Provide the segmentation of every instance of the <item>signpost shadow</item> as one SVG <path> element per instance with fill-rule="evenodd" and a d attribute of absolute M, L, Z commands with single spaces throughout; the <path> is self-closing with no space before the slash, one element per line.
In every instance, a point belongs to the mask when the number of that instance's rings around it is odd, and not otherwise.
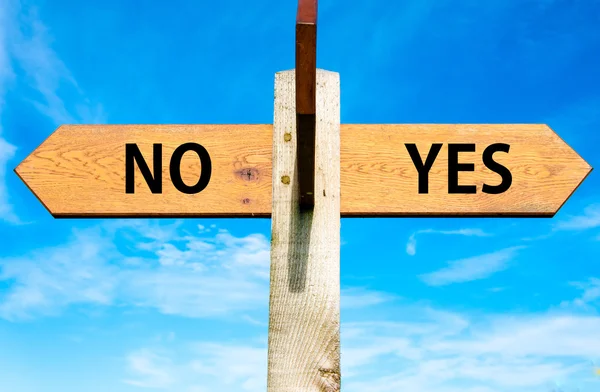
<path fill-rule="evenodd" d="M 288 265 L 288 275 L 289 291 L 293 293 L 301 293 L 305 291 L 311 239 L 310 233 L 312 226 L 314 211 L 310 210 L 300 210 L 299 214 L 292 214 L 293 219 L 290 219 L 289 236 L 288 240 L 291 248 L 289 250 L 287 263 Z M 292 208 L 299 208 L 295 206 Z"/>

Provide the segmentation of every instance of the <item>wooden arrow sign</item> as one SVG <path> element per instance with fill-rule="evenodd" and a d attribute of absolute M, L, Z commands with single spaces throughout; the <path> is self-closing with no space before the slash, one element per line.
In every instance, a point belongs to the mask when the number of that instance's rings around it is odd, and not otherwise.
<path fill-rule="evenodd" d="M 272 125 L 66 125 L 60 127 L 16 168 L 16 172 L 54 217 L 269 217 L 271 212 Z M 553 216 L 590 172 L 592 168 L 546 125 L 341 125 L 341 216 Z M 288 142 L 295 143 L 294 139 L 286 135 Z"/>

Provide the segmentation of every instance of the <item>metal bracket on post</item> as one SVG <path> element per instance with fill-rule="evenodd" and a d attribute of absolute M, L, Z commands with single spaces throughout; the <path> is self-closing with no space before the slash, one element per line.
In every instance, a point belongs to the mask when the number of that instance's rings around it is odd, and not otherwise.
<path fill-rule="evenodd" d="M 299 193 L 299 204 L 302 209 L 314 209 L 315 144 L 316 120 L 316 52 L 317 18 L 317 0 L 299 0 L 296 24 L 296 64 L 295 73 L 296 95 L 297 152 L 298 177 Z"/>

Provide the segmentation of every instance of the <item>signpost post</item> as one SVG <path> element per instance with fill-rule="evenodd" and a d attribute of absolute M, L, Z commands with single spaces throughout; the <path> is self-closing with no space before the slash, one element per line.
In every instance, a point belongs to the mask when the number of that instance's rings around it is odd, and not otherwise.
<path fill-rule="evenodd" d="M 545 124 L 458 125 L 340 124 L 340 79 L 337 73 L 316 69 L 316 40 L 317 0 L 299 0 L 296 28 L 296 69 L 275 74 L 274 125 L 62 125 L 17 167 L 16 173 L 54 217 L 272 217 L 270 305 L 267 388 L 269 392 L 306 391 L 338 392 L 341 386 L 339 335 L 340 267 L 340 217 L 461 216 L 553 216 L 593 169 Z"/>

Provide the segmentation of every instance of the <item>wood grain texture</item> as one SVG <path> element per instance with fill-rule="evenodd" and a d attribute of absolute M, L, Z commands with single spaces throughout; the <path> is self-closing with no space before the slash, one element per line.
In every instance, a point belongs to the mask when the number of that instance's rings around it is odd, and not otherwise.
<path fill-rule="evenodd" d="M 299 204 L 302 209 L 309 209 L 314 207 L 315 182 L 314 177 L 315 170 L 316 116 L 314 115 L 296 114 L 296 140 L 298 175 L 299 197 Z"/>
<path fill-rule="evenodd" d="M 339 74 L 318 69 L 317 74 L 316 148 L 315 205 L 313 210 L 300 210 L 298 200 L 297 162 L 294 99 L 294 70 L 276 74 L 276 94 L 273 139 L 273 196 L 268 363 L 267 392 L 334 392 L 340 390 L 339 310 L 340 299 L 340 139 Z"/>
<path fill-rule="evenodd" d="M 206 217 L 210 216 L 267 217 L 271 215 L 271 175 L 272 125 L 72 125 L 61 127 L 17 167 L 16 172 L 55 217 L 90 217 L 109 216 L 132 217 L 169 216 Z M 532 124 L 464 125 L 422 124 L 415 125 L 375 124 L 341 124 L 341 215 L 346 216 L 553 216 L 592 169 L 588 164 L 546 125 Z M 172 151 L 179 145 L 191 141 L 199 143 L 207 148 L 213 161 L 213 173 L 209 186 L 198 195 L 186 195 L 178 192 L 169 181 L 168 160 Z M 137 194 L 125 194 L 124 169 L 124 148 L 128 142 L 138 143 L 144 155 L 150 157 L 153 143 L 164 142 L 164 191 L 162 195 L 151 194 L 136 168 Z M 460 153 L 460 162 L 475 163 L 475 172 L 460 172 L 459 183 L 477 185 L 478 193 L 469 195 L 447 194 L 447 143 L 476 143 L 476 153 Z M 482 164 L 481 152 L 492 143 L 507 143 L 511 145 L 509 154 L 497 153 L 493 157 L 510 170 L 513 177 L 512 187 L 503 194 L 481 194 L 481 184 L 497 185 L 501 178 Z M 404 143 L 415 143 L 424 159 L 432 143 L 445 143 L 429 174 L 429 194 L 419 194 L 417 172 L 405 147 Z M 198 179 L 200 167 L 198 158 L 191 153 L 183 157 L 182 178 L 192 183 Z"/>
<path fill-rule="evenodd" d="M 317 20 L 318 0 L 299 0 L 298 3 L 297 16 L 296 20 L 297 24 L 317 24 Z"/>
<path fill-rule="evenodd" d="M 105 217 L 202 216 L 270 216 L 271 206 L 271 153 L 272 125 L 81 125 L 66 125 L 61 127 L 16 168 L 16 172 L 55 217 L 75 217 L 86 216 Z M 179 192 L 170 181 L 169 164 L 172 153 L 180 145 L 189 142 L 199 143 L 208 150 L 212 163 L 212 175 L 208 186 L 201 193 L 189 195 Z M 153 143 L 163 143 L 163 194 L 152 194 L 136 164 L 135 174 L 136 194 L 125 194 L 125 143 L 136 143 L 152 170 Z M 184 154 L 181 165 L 182 178 L 187 185 L 197 183 L 201 171 L 200 159 L 193 152 Z"/>
<path fill-rule="evenodd" d="M 296 112 L 299 114 L 311 115 L 315 114 L 315 107 L 316 63 L 317 25 L 317 9 L 318 5 L 317 0 L 298 0 L 298 6 L 296 24 L 296 49 L 295 56 L 297 77 L 296 78 Z"/>
<path fill-rule="evenodd" d="M 318 4 L 317 0 L 299 0 L 296 25 L 296 49 L 295 58 L 296 66 L 295 70 L 296 122 L 296 128 L 298 172 L 299 200 L 301 208 L 314 208 L 314 199 L 315 185 L 314 181 L 315 161 L 315 143 L 316 75 L 317 16 Z"/>
<path fill-rule="evenodd" d="M 539 124 L 445 125 L 420 124 L 416 125 L 342 125 L 341 138 L 341 185 L 342 216 L 393 216 L 397 215 L 414 216 L 553 216 L 591 171 L 591 167 L 554 132 L 548 126 Z M 448 143 L 475 143 L 477 152 L 463 152 L 459 154 L 459 163 L 475 163 L 474 172 L 461 172 L 458 177 L 461 185 L 477 185 L 477 194 L 448 194 L 448 147 Z M 499 175 L 486 168 L 482 162 L 482 151 L 493 143 L 505 143 L 510 145 L 509 153 L 495 153 L 494 159 L 508 168 L 512 175 L 512 186 L 503 194 L 485 194 L 481 192 L 483 184 L 498 185 L 501 180 Z M 419 194 L 417 172 L 405 147 L 405 143 L 415 143 L 424 162 L 433 142 L 444 144 L 429 174 L 429 194 Z"/>

